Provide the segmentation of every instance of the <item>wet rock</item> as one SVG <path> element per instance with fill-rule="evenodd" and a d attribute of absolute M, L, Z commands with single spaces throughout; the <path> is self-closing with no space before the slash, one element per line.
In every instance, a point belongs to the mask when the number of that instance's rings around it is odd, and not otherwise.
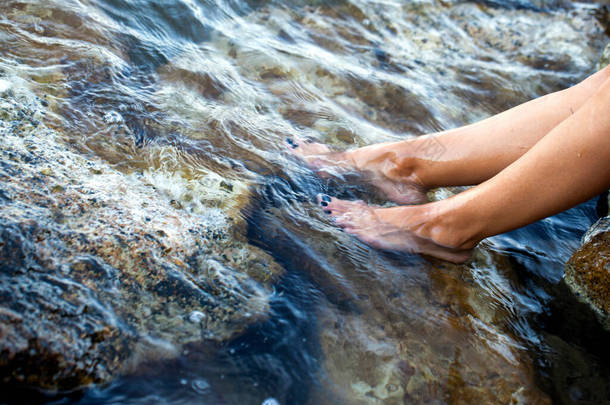
<path fill-rule="evenodd" d="M 173 61 L 169 64 L 164 65 L 159 68 L 158 72 L 162 79 L 171 82 L 178 82 L 191 89 L 193 89 L 206 98 L 216 99 L 220 97 L 226 89 L 219 80 L 216 79 L 206 71 L 206 66 L 199 66 L 196 71 L 191 70 L 189 60 L 185 58 L 180 58 Z"/>
<path fill-rule="evenodd" d="M 551 358 L 549 374 L 553 383 L 553 390 L 557 392 L 556 398 L 566 404 L 604 404 L 610 396 L 610 388 L 607 377 L 607 371 L 602 369 L 607 368 L 608 352 L 606 348 L 609 335 L 605 334 L 604 339 L 599 339 L 596 355 L 592 355 L 583 350 L 581 346 L 569 340 L 565 341 L 557 336 L 545 336 L 549 349 L 547 356 Z M 594 331 L 583 329 L 582 334 L 589 334 Z M 597 354 L 606 350 L 605 356 L 598 357 Z M 576 331 L 572 330 L 569 335 L 573 335 Z"/>
<path fill-rule="evenodd" d="M 362 291 L 369 291 L 364 305 L 360 304 L 356 313 L 326 308 L 320 311 L 321 343 L 325 356 L 326 372 L 330 375 L 329 389 L 342 396 L 347 404 L 383 403 L 388 404 L 419 403 L 549 403 L 548 399 L 534 384 L 533 366 L 526 353 L 518 349 L 519 342 L 502 328 L 506 314 L 495 313 L 482 296 L 473 279 L 470 285 L 461 280 L 470 278 L 474 269 L 447 264 L 431 265 L 423 263 L 412 268 L 422 272 L 430 272 L 432 281 L 430 287 L 419 283 L 403 284 L 399 278 L 390 285 L 380 286 L 373 282 L 352 286 Z M 480 271 L 486 271 L 493 266 L 506 266 L 492 257 L 479 257 L 478 263 L 471 266 Z M 419 316 L 409 315 L 409 308 L 417 308 L 423 312 Z"/>
<path fill-rule="evenodd" d="M 40 104 L 23 79 L 11 77 L 12 95 L 1 99 L 0 142 L 0 381 L 50 389 L 70 389 L 86 384 L 106 381 L 144 361 L 175 356 L 181 346 L 206 341 L 223 341 L 240 333 L 249 324 L 266 316 L 272 284 L 283 271 L 269 256 L 245 241 L 242 222 L 229 220 L 230 215 L 239 215 L 202 198 L 206 188 L 201 184 L 196 208 L 172 204 L 171 175 L 161 179 L 161 174 L 120 173 L 99 159 L 86 158 L 70 150 L 61 140 L 61 134 L 45 125 Z M 231 180 L 219 178 L 218 182 L 233 185 L 214 192 L 236 200 L 243 188 Z M 32 126 L 32 119 L 42 121 Z"/>
<path fill-rule="evenodd" d="M 586 303 L 596 315 L 599 321 L 606 330 L 610 331 L 610 216 L 601 219 L 589 229 L 583 238 L 582 245 L 571 257 L 566 265 L 564 281 L 580 301 Z"/>

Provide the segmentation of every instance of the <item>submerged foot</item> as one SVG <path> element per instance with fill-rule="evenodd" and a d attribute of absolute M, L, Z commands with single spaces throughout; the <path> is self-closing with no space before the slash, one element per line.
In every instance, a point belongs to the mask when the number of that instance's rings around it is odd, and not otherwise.
<path fill-rule="evenodd" d="M 301 141 L 288 138 L 286 142 L 291 152 L 305 162 L 313 170 L 323 178 L 352 176 L 356 175 L 358 179 L 371 184 L 381 191 L 391 201 L 401 204 L 417 204 L 427 202 L 426 188 L 413 179 L 394 179 L 387 176 L 384 172 L 383 167 L 388 165 L 388 161 L 380 151 L 373 147 L 366 147 L 351 151 L 339 152 L 334 152 L 325 144 Z"/>
<path fill-rule="evenodd" d="M 335 223 L 349 233 L 373 247 L 389 251 L 393 251 L 425 254 L 456 263 L 461 263 L 466 261 L 471 257 L 472 249 L 456 249 L 439 244 L 430 238 L 424 237 L 418 234 L 424 219 L 420 214 L 414 212 L 414 207 L 403 207 L 383 208 L 370 206 L 360 201 L 344 201 L 324 195 L 319 195 L 318 200 L 324 211 L 333 216 Z"/>

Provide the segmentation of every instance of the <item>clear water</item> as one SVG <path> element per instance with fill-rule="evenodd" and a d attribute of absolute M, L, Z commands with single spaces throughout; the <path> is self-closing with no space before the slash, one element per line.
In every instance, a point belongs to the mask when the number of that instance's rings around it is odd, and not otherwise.
<path fill-rule="evenodd" d="M 483 243 L 481 260 L 466 267 L 450 267 L 415 256 L 389 256 L 375 251 L 337 231 L 316 208 L 313 196 L 321 192 L 380 203 L 380 198 L 364 186 L 321 180 L 284 151 L 283 139 L 295 135 L 346 148 L 416 136 L 473 122 L 535 97 L 570 86 L 591 73 L 607 38 L 597 18 L 602 7 L 595 3 L 548 1 L 467 2 L 447 0 L 387 1 L 125 0 L 3 1 L 0 5 L 0 73 L 26 79 L 53 107 L 45 122 L 62 133 L 69 147 L 91 158 L 101 158 L 125 174 L 143 174 L 166 195 L 177 199 L 196 216 L 197 209 L 183 186 L 237 167 L 242 181 L 254 189 L 254 207 L 248 217 L 248 240 L 268 251 L 287 271 L 273 294 L 270 317 L 228 343 L 185 348 L 177 359 L 143 365 L 135 372 L 102 386 L 61 394 L 22 393 L 20 401 L 77 404 L 235 404 L 379 403 L 468 403 L 466 385 L 489 387 L 484 381 L 497 366 L 496 376 L 526 387 L 525 404 L 540 396 L 558 403 L 601 403 L 609 392 L 608 349 L 599 343 L 608 335 L 586 335 L 560 285 L 564 264 L 595 217 L 594 201 Z M 365 369 L 381 369 L 391 363 L 411 379 L 378 385 Z M 420 389 L 415 382 L 427 379 L 435 383 Z M 390 394 L 401 391 L 400 400 Z"/>

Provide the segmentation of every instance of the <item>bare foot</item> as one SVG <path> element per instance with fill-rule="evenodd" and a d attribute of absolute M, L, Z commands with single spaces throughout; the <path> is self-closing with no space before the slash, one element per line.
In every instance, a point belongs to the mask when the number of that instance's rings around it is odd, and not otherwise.
<path fill-rule="evenodd" d="M 426 217 L 420 214 L 421 209 L 417 206 L 384 208 L 369 206 L 360 201 L 344 201 L 324 195 L 319 195 L 318 200 L 324 211 L 333 216 L 335 223 L 349 233 L 375 248 L 392 251 L 415 253 L 422 253 L 452 262 L 459 263 L 465 262 L 471 257 L 472 249 L 456 249 L 439 244 L 430 238 L 422 236 L 420 231 Z"/>
<path fill-rule="evenodd" d="M 291 152 L 306 162 L 308 166 L 323 178 L 334 177 L 342 178 L 355 175 L 359 179 L 375 186 L 391 201 L 401 204 L 416 204 L 428 202 L 426 195 L 427 189 L 413 178 L 395 179 L 389 177 L 384 173 L 384 169 L 388 164 L 392 165 L 384 155 L 380 154 L 379 147 L 365 147 L 351 151 L 339 152 L 334 152 L 326 145 L 319 143 L 305 142 L 288 138 L 286 142 Z"/>

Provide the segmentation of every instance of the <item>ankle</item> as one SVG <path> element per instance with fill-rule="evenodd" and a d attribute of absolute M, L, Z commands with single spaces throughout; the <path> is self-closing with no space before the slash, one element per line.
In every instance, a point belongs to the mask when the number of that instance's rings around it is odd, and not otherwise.
<path fill-rule="evenodd" d="M 474 248 L 483 238 L 482 231 L 483 228 L 481 219 L 469 214 L 467 207 L 457 203 L 452 199 L 448 199 L 427 204 L 420 206 L 425 212 L 426 219 L 417 232 L 420 236 L 431 240 L 439 245 L 458 250 L 465 250 Z"/>
<path fill-rule="evenodd" d="M 390 180 L 401 183 L 406 183 L 415 184 L 423 188 L 427 188 L 420 178 L 419 174 L 421 163 L 416 155 L 416 148 L 419 147 L 415 144 L 416 138 L 402 141 L 382 143 L 365 147 L 352 151 L 351 154 L 355 167 L 362 171 L 369 170 L 377 173 Z"/>

